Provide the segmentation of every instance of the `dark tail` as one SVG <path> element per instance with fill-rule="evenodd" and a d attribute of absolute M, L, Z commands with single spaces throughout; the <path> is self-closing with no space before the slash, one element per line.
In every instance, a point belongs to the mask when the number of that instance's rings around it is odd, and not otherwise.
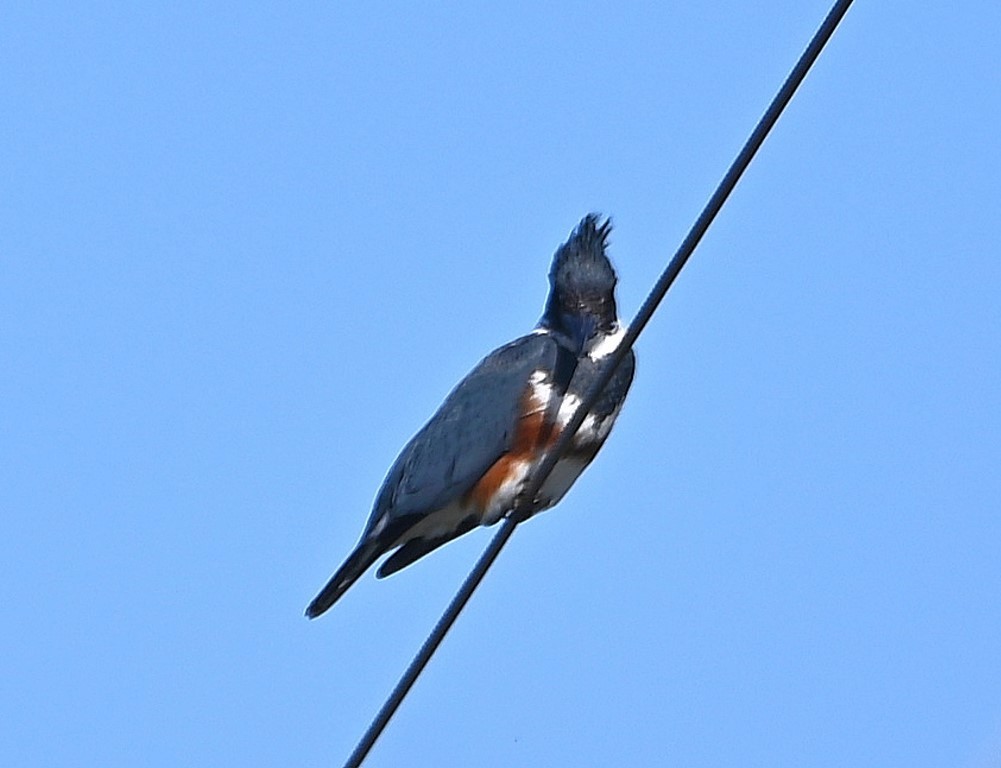
<path fill-rule="evenodd" d="M 344 563 L 307 607 L 305 613 L 308 618 L 313 619 L 327 611 L 347 590 L 381 555 L 384 550 L 377 542 L 362 543 L 352 552 Z"/>

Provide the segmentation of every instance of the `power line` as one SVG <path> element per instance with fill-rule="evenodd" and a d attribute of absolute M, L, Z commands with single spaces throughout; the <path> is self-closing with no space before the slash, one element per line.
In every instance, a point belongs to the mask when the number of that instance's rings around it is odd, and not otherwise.
<path fill-rule="evenodd" d="M 474 567 L 346 762 L 344 768 L 358 768 L 434 653 L 519 523 L 532 513 L 532 501 L 612 376 L 618 365 L 631 348 L 722 207 L 851 5 L 853 0 L 837 0 L 765 112 L 628 328 L 615 352 L 610 356 L 557 441 L 530 478 L 520 502 L 504 521 L 500 529 Z"/>

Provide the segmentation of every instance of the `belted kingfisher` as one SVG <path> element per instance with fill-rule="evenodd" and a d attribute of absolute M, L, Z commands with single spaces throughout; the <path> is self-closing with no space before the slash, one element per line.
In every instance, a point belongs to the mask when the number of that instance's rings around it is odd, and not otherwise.
<path fill-rule="evenodd" d="M 406 445 L 388 473 L 358 545 L 305 610 L 310 619 L 323 614 L 382 554 L 396 550 L 377 570 L 378 579 L 393 573 L 478 525 L 491 526 L 515 508 L 530 473 L 569 420 L 598 372 L 601 361 L 615 349 L 625 332 L 617 318 L 614 290 L 617 278 L 605 252 L 611 224 L 590 213 L 555 254 L 549 276 L 550 292 L 542 317 L 534 331 L 490 353 L 453 390 L 425 426 Z M 532 513 L 552 507 L 563 497 L 606 440 L 632 382 L 635 360 L 632 350 L 625 357 L 533 502 Z"/>

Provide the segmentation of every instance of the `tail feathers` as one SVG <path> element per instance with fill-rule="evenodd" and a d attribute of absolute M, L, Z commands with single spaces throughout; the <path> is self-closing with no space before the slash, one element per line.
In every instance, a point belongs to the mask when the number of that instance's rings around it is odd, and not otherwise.
<path fill-rule="evenodd" d="M 352 552 L 344 563 L 306 608 L 305 615 L 311 619 L 318 617 L 330 608 L 365 571 L 380 557 L 384 550 L 377 542 L 362 543 Z"/>
<path fill-rule="evenodd" d="M 381 579 L 394 573 L 409 565 L 430 552 L 454 538 L 453 534 L 430 539 L 416 538 L 409 541 L 401 547 L 381 565 L 376 574 L 377 578 Z"/>
<path fill-rule="evenodd" d="M 420 537 L 411 539 L 405 543 L 382 564 L 376 574 L 377 578 L 381 579 L 394 573 L 411 564 L 420 558 L 452 540 L 466 533 L 476 527 L 480 521 L 475 517 L 470 516 L 461 521 L 459 525 L 453 530 L 440 536 L 427 538 Z"/>

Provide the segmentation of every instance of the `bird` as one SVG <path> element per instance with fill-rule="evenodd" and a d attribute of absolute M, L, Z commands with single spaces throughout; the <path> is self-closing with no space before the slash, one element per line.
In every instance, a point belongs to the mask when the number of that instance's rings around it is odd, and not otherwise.
<path fill-rule="evenodd" d="M 549 276 L 549 293 L 541 318 L 533 331 L 489 353 L 457 384 L 433 416 L 404 447 L 385 478 L 358 544 L 305 610 L 310 619 L 325 613 L 383 554 L 393 552 L 377 569 L 376 578 L 386 577 L 477 526 L 493 525 L 516 508 L 529 476 L 575 412 L 600 370 L 603 360 L 615 350 L 626 332 L 617 315 L 614 291 L 618 279 L 606 253 L 612 220 L 593 213 L 586 215 L 554 254 Z M 630 388 L 635 370 L 635 354 L 630 348 L 528 509 L 532 515 L 558 503 L 605 443 Z"/>

